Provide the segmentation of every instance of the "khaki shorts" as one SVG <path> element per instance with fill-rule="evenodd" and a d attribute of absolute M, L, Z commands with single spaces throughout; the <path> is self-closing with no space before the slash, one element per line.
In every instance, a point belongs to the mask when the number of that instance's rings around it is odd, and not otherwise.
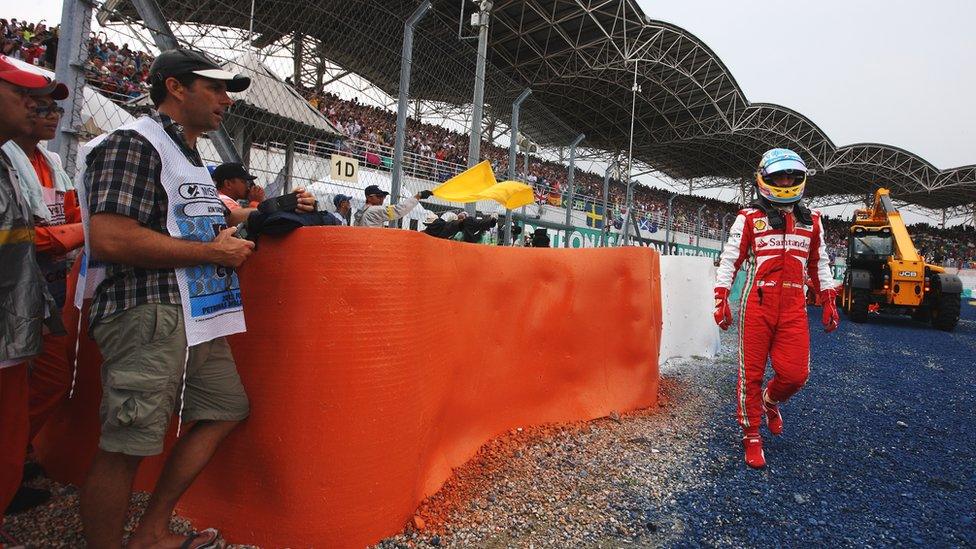
<path fill-rule="evenodd" d="M 112 315 L 100 321 L 92 331 L 104 359 L 101 371 L 103 392 L 100 409 L 101 435 L 99 446 L 102 450 L 136 456 L 148 456 L 162 453 L 165 434 L 172 416 L 176 411 L 186 355 L 186 339 L 181 305 L 143 304 Z M 224 337 L 191 347 L 186 365 L 187 369 L 183 421 L 214 420 L 240 421 L 249 415 L 249 403 L 237 372 L 233 357 Z"/>

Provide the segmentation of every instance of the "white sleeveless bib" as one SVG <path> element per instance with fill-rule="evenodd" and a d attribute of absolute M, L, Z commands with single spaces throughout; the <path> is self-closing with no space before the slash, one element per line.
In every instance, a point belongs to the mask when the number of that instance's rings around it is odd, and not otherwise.
<path fill-rule="evenodd" d="M 202 242 L 211 242 L 226 225 L 223 206 L 207 169 L 191 164 L 162 126 L 149 117 L 143 117 L 118 129 L 133 130 L 143 135 L 154 147 L 162 160 L 161 181 L 168 198 L 167 229 L 171 237 Z M 213 264 L 203 264 L 190 267 L 174 269 L 181 297 L 187 342 L 191 346 L 228 335 L 246 331 L 238 277 L 233 269 Z M 75 305 L 80 308 L 84 299 L 92 296 L 95 289 L 105 276 L 104 267 L 87 262 L 90 255 L 89 216 L 83 168 L 78 174 L 76 181 L 82 213 L 85 236 L 85 250 L 75 298 Z M 109 134 L 104 134 L 86 144 L 81 151 L 79 165 L 85 167 L 87 155 Z"/>

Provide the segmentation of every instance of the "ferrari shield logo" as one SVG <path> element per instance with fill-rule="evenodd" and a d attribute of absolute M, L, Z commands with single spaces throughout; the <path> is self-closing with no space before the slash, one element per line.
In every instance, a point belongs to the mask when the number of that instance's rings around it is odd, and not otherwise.
<path fill-rule="evenodd" d="M 762 219 L 758 219 L 754 221 L 754 226 L 757 231 L 761 231 L 765 229 L 767 225 L 766 221 Z"/>

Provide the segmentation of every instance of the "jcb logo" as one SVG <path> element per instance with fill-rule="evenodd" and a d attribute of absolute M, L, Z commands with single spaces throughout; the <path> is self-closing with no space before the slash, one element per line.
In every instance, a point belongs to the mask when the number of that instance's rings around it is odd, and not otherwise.
<path fill-rule="evenodd" d="M 918 276 L 917 272 L 911 271 L 901 271 L 898 273 L 900 277 L 909 278 L 915 278 Z"/>

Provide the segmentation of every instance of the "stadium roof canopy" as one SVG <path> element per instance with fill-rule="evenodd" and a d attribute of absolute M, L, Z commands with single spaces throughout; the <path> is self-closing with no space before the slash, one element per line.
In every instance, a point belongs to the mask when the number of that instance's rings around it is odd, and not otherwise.
<path fill-rule="evenodd" d="M 839 147 L 809 118 L 784 106 L 749 102 L 729 70 L 707 45 L 683 28 L 648 19 L 634 0 L 496 0 L 492 9 L 485 96 L 487 112 L 507 121 L 514 98 L 526 87 L 534 91 L 523 108 L 521 129 L 542 145 L 566 145 L 579 133 L 586 134 L 585 147 L 613 152 L 627 151 L 630 138 L 632 87 L 636 73 L 639 90 L 635 106 L 634 157 L 650 169 L 673 179 L 690 181 L 699 188 L 737 185 L 750 175 L 763 151 L 775 146 L 795 149 L 816 172 L 807 195 L 822 199 L 870 195 L 877 186 L 888 186 L 896 199 L 930 209 L 954 208 L 976 203 L 976 164 L 941 171 L 919 156 L 889 144 L 865 143 Z M 275 0 L 255 3 L 254 30 L 265 43 L 296 32 L 317 39 L 319 54 L 395 96 L 398 88 L 403 23 L 419 4 L 420 0 Z M 415 39 L 410 97 L 462 105 L 471 102 L 476 40 L 461 40 L 473 33 L 467 22 L 459 26 L 462 7 L 469 18 L 475 4 L 459 0 L 434 0 L 434 9 L 419 25 Z M 249 28 L 251 0 L 158 0 L 163 16 L 172 21 Z M 136 18 L 135 10 L 127 3 L 120 11 Z"/>

